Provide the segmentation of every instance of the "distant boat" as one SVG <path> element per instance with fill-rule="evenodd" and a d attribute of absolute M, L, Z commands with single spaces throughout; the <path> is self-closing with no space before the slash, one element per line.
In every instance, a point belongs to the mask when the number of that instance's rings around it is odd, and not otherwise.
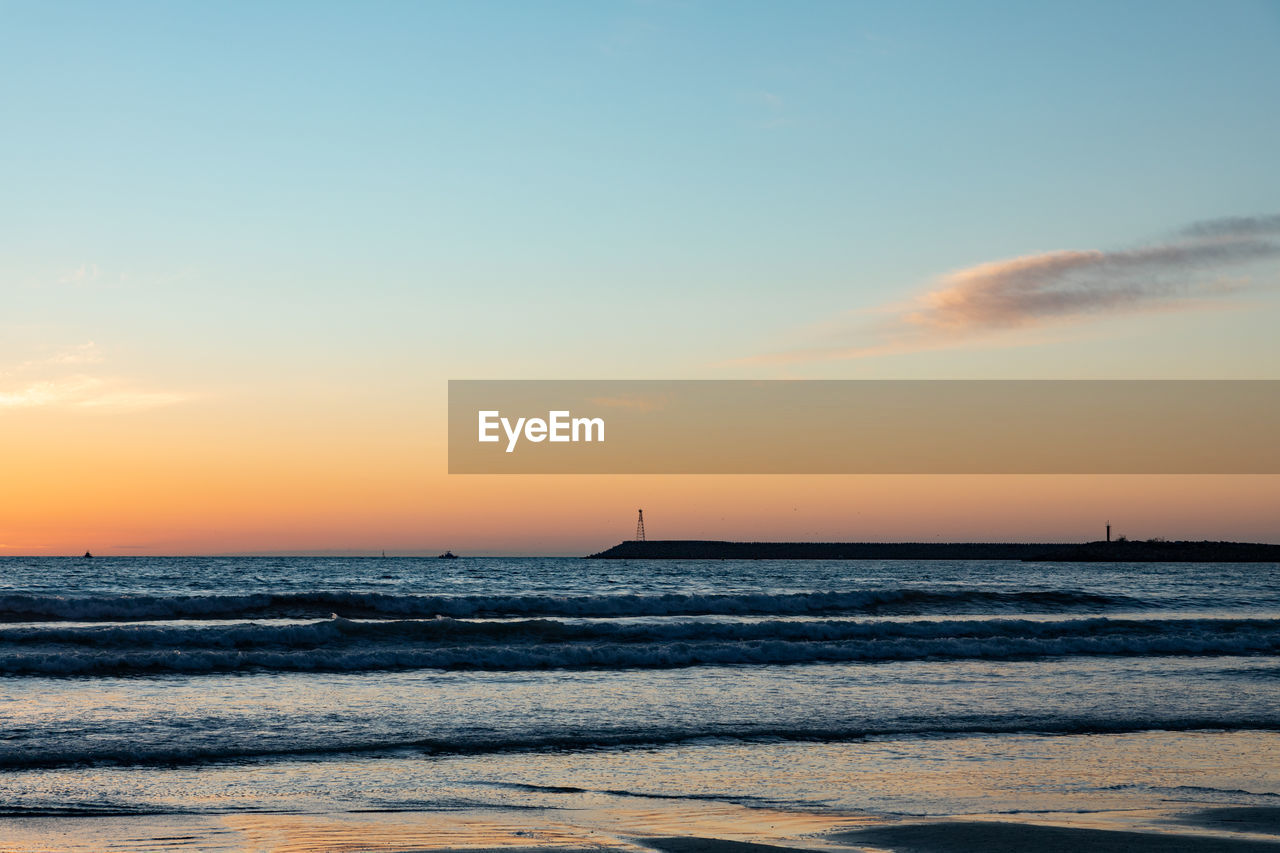
<path fill-rule="evenodd" d="M 88 551 L 87 550 L 83 556 L 83 559 L 92 559 L 93 557 L 92 553 Z"/>
<path fill-rule="evenodd" d="M 440 559 L 458 559 L 457 555 L 453 554 L 452 551 L 447 550 L 447 551 L 437 556 Z"/>

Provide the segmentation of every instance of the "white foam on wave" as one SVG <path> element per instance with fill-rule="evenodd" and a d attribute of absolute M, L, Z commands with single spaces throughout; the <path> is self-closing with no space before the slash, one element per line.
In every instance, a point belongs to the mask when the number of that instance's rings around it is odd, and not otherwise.
<path fill-rule="evenodd" d="M 180 765 L 215 762 L 276 761 L 293 758 L 323 759 L 357 755 L 373 756 L 415 752 L 433 755 L 481 755 L 550 750 L 563 751 L 656 748 L 694 744 L 808 742 L 819 743 L 1010 734 L 1064 735 L 1117 734 L 1146 731 L 1280 731 L 1280 719 L 1274 716 L 1231 719 L 1162 715 L 1154 710 L 1149 715 L 1117 718 L 1088 715 L 1019 719 L 897 721 L 882 725 L 868 724 L 841 726 L 753 726 L 584 731 L 562 731 L 501 736 L 460 733 L 416 739 L 356 740 L 331 739 L 299 740 L 290 745 L 228 740 L 218 744 L 82 742 L 72 749 L 42 748 L 38 752 L 0 747 L 0 768 L 54 768 L 88 764 L 130 766 Z"/>
<path fill-rule="evenodd" d="M 79 676 L 225 672 L 245 670 L 349 672 L 398 669 L 460 669 L 493 670 L 667 668 L 696 666 L 775 665 L 957 659 L 1002 660 L 1070 656 L 1280 655 L 1280 620 L 1183 619 L 1149 620 L 1073 619 L 1049 622 L 1014 619 L 862 622 L 849 620 L 741 622 L 567 623 L 551 620 L 467 622 L 450 619 L 367 622 L 333 619 L 306 624 L 266 625 L 249 623 L 220 626 L 115 626 L 15 628 L 0 629 L 0 674 Z"/>
<path fill-rule="evenodd" d="M 27 594 L 0 594 L 0 622 L 79 621 L 147 621 L 177 619 L 230 619 L 340 615 L 351 618 L 502 617 L 611 617 L 721 615 L 797 615 L 830 613 L 1047 612 L 1149 607 L 1131 597 L 1074 590 L 1009 591 L 961 589 L 884 588 L 864 590 L 779 593 L 608 595 L 449 596 L 317 591 L 307 593 L 161 596 L 143 595 L 72 596 Z"/>

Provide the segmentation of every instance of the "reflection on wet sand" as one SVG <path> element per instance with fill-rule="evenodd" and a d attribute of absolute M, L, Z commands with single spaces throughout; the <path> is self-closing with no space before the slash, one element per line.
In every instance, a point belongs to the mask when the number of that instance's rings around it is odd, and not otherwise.
<path fill-rule="evenodd" d="M 71 851 L 130 851 L 134 853 L 187 850 L 269 853 L 356 853 L 360 851 L 432 851 L 569 853 L 573 851 L 659 851 L 663 853 L 768 853 L 772 851 L 895 851 L 899 853 L 1007 853 L 1033 849 L 1046 853 L 1078 851 L 1176 853 L 1275 853 L 1280 850 L 1279 808 L 1268 807 L 1179 810 L 1129 810 L 1101 813 L 1025 813 L 929 819 L 895 819 L 885 816 L 840 816 L 715 804 L 669 803 L 643 809 L 530 809 L 418 812 L 353 812 L 331 815 L 240 813 L 218 816 L 164 815 L 65 819 L 48 817 L 13 820 L 2 850 L 27 853 L 55 848 Z"/>

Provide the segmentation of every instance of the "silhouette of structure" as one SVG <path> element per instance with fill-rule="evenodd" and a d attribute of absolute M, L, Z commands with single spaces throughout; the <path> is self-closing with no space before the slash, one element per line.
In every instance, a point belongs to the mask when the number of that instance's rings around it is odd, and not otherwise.
<path fill-rule="evenodd" d="M 1280 544 L 1199 541 L 1128 541 L 1121 537 L 1110 542 L 1064 543 L 949 543 L 942 542 L 905 543 L 735 542 L 704 540 L 628 540 L 590 557 L 601 559 L 770 560 L 774 559 L 893 560 L 1020 560 L 1038 562 L 1129 562 L 1280 563 Z"/>
<path fill-rule="evenodd" d="M 635 541 L 642 542 L 646 541 L 643 514 L 643 510 L 639 508 L 638 513 Z"/>
<path fill-rule="evenodd" d="M 1109 542 L 1111 541 L 1111 526 L 1109 522 L 1107 522 L 1106 527 L 1106 541 Z"/>

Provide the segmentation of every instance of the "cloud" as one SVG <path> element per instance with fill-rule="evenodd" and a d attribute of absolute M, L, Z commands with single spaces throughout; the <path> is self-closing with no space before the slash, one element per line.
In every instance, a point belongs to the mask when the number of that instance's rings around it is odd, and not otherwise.
<path fill-rule="evenodd" d="M 0 409 L 29 408 L 59 406 L 85 410 L 118 411 L 146 409 L 169 405 L 189 399 L 189 395 L 139 389 L 118 378 L 107 378 L 82 375 L 75 375 L 54 379 L 30 381 L 0 389 Z"/>
<path fill-rule="evenodd" d="M 103 362 L 103 355 L 93 340 L 81 344 L 64 348 L 47 355 L 23 361 L 6 370 L 0 370 L 0 378 L 16 374 L 25 375 L 60 366 L 92 364 Z"/>
<path fill-rule="evenodd" d="M 1192 273 L 1199 269 L 1218 267 L 1280 255 L 1280 243 L 1250 238 L 1235 238 L 1121 251 L 1056 251 L 982 264 L 942 276 L 939 288 L 923 296 L 916 307 L 900 318 L 909 325 L 973 331 L 1007 328 L 1090 314 L 1138 310 L 1146 306 L 1175 299 L 1223 292 L 1221 285 L 1197 280 Z"/>
<path fill-rule="evenodd" d="M 100 269 L 96 263 L 82 263 L 78 268 L 67 273 L 58 278 L 59 283 L 68 284 L 85 284 L 96 280 L 100 275 Z"/>
<path fill-rule="evenodd" d="M 877 308 L 886 318 L 860 331 L 856 345 L 792 351 L 757 357 L 746 362 L 794 362 L 857 358 L 871 355 L 953 347 L 1014 329 L 1025 329 L 1126 313 L 1194 309 L 1231 296 L 1247 286 L 1246 280 L 1223 278 L 1225 268 L 1280 256 L 1280 215 L 1228 218 L 1196 223 L 1179 231 L 1169 243 L 1122 250 L 1058 250 L 989 262 L 951 272 L 938 278 L 932 290 L 905 304 Z"/>
<path fill-rule="evenodd" d="M 103 360 L 103 356 L 93 341 L 89 341 L 83 344 L 65 349 L 46 360 L 47 364 L 65 365 L 98 363 Z"/>
<path fill-rule="evenodd" d="M 6 371 L 0 370 L 0 410 L 51 407 L 108 412 L 138 410 L 170 405 L 191 399 L 190 394 L 141 388 L 133 381 L 117 375 L 97 375 L 86 372 L 86 366 L 100 364 L 105 359 L 95 343 L 91 341 L 59 351 L 52 355 L 20 362 Z"/>
<path fill-rule="evenodd" d="M 766 107 L 773 110 L 781 109 L 784 104 L 784 100 L 780 95 L 766 91 L 760 91 L 755 93 L 756 100 Z"/>
<path fill-rule="evenodd" d="M 1276 236 L 1280 236 L 1280 214 L 1273 215 L 1246 217 L 1231 217 L 1195 223 L 1183 230 L 1182 235 L 1193 238 L 1209 237 Z"/>
<path fill-rule="evenodd" d="M 787 102 L 783 95 L 768 90 L 753 90 L 740 93 L 737 99 L 749 108 L 752 123 L 755 127 L 765 129 L 774 129 L 791 125 L 792 119 L 788 116 L 789 112 Z"/>

